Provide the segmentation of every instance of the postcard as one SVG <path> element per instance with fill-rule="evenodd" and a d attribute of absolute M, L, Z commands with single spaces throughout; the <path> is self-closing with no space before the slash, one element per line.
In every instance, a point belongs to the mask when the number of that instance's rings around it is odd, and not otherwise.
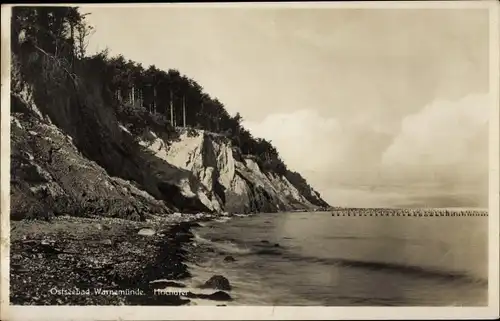
<path fill-rule="evenodd" d="M 499 5 L 494 1 L 421 2 L 338 2 L 242 3 L 2 5 L 2 108 L 1 165 L 2 235 L 2 320 L 197 320 L 498 318 L 499 214 Z"/>

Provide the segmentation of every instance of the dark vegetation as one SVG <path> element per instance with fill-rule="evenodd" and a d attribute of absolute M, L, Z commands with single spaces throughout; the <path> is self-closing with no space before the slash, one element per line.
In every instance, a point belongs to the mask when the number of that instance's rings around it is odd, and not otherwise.
<path fill-rule="evenodd" d="M 75 143 L 87 157 L 96 161 L 106 168 L 112 168 L 113 154 L 106 151 L 113 150 L 126 157 L 133 153 L 129 144 L 116 139 L 118 128 L 108 125 L 115 118 L 129 125 L 128 129 L 134 134 L 140 134 L 149 128 L 168 137 L 175 135 L 175 128 L 180 127 L 202 129 L 223 135 L 230 139 L 238 154 L 252 157 L 264 172 L 273 172 L 286 176 L 313 204 L 325 206 L 324 202 L 309 193 L 310 186 L 299 174 L 288 170 L 275 147 L 267 140 L 253 137 L 251 133 L 242 126 L 242 116 L 238 113 L 232 117 L 220 101 L 204 92 L 202 86 L 192 79 L 174 69 L 162 70 L 153 65 L 146 67 L 140 63 L 128 60 L 121 55 L 110 57 L 107 49 L 91 56 L 85 52 L 93 29 L 86 20 L 86 14 L 82 14 L 77 7 L 14 7 L 12 15 L 12 51 L 17 58 L 23 78 L 32 83 L 51 83 L 50 91 L 46 85 L 35 94 L 39 101 L 52 101 L 69 97 L 60 93 L 64 91 L 73 90 L 79 94 L 71 96 L 71 101 L 60 104 L 70 106 L 65 110 L 52 111 L 49 116 L 58 126 L 64 128 L 72 137 L 84 137 Z M 125 166 L 129 180 L 142 181 L 134 173 L 138 164 L 129 164 Z M 63 119 L 79 119 L 79 123 L 63 124 Z M 68 117 L 64 114 L 78 113 L 78 117 Z M 107 144 L 114 144 L 111 149 Z M 19 91 L 23 88 L 12 88 Z"/>

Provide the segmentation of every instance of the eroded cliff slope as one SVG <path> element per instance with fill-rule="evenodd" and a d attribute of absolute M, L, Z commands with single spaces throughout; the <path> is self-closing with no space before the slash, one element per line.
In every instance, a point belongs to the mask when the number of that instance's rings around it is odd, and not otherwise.
<path fill-rule="evenodd" d="M 139 132 L 131 130 L 135 125 L 128 122 L 115 107 L 107 106 L 101 96 L 102 92 L 98 81 L 74 76 L 43 53 L 32 52 L 25 56 L 13 58 L 11 105 L 11 214 L 14 219 L 60 215 L 88 216 L 95 215 L 143 219 L 149 214 L 166 214 L 174 212 L 196 213 L 201 211 L 238 213 L 249 212 L 270 212 L 290 210 L 310 210 L 327 205 L 314 190 L 296 186 L 284 176 L 262 170 L 250 155 L 242 155 L 225 136 L 202 130 L 183 128 L 164 129 L 150 121 L 150 115 L 143 116 Z M 27 68 L 29 61 L 35 61 L 38 68 Z"/>

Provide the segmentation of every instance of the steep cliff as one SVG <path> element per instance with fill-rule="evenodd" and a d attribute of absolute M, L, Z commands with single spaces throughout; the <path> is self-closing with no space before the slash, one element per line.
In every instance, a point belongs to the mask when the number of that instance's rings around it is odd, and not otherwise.
<path fill-rule="evenodd" d="M 287 178 L 272 172 L 265 173 L 259 168 L 258 164 L 249 157 L 241 156 L 226 137 L 202 130 L 186 129 L 180 129 L 178 138 L 171 142 L 165 141 L 152 131 L 147 134 L 148 139 L 141 140 L 140 144 L 146 147 L 159 158 L 180 169 L 188 171 L 202 184 L 199 190 L 193 191 L 188 183 L 188 177 L 181 179 L 178 185 L 186 196 L 196 195 L 207 208 L 214 211 L 243 212 L 254 212 L 258 211 L 271 212 L 289 210 L 310 210 L 319 207 L 307 200 Z M 311 194 L 316 192 L 311 190 Z"/>
<path fill-rule="evenodd" d="M 82 216 L 97 215 L 143 219 L 149 214 L 166 214 L 178 211 L 190 213 L 203 212 L 270 212 L 290 210 L 311 210 L 327 204 L 307 185 L 294 184 L 285 176 L 263 171 L 251 156 L 241 155 L 227 137 L 202 130 L 174 128 L 167 129 L 154 122 L 147 111 L 139 116 L 133 109 L 134 117 L 140 118 L 140 126 L 114 107 L 106 105 L 97 79 L 83 75 L 77 77 L 44 53 L 35 51 L 19 57 L 13 56 L 11 103 L 11 138 L 12 142 L 11 193 L 11 214 L 14 219 L 67 214 Z"/>
<path fill-rule="evenodd" d="M 13 69 L 11 104 L 11 178 L 11 219 L 36 218 L 48 219 L 55 215 L 90 216 L 94 215 L 126 218 L 136 220 L 144 219 L 147 213 L 164 214 L 173 212 L 165 202 L 152 196 L 134 181 L 129 181 L 117 176 L 111 176 L 107 170 L 94 161 L 85 156 L 75 144 L 75 134 L 71 135 L 53 123 L 50 117 L 43 113 L 48 109 L 62 107 L 54 101 L 48 103 L 39 108 L 34 101 L 35 86 L 22 82 L 18 70 Z M 116 164 L 120 164 L 122 160 L 116 158 Z"/>

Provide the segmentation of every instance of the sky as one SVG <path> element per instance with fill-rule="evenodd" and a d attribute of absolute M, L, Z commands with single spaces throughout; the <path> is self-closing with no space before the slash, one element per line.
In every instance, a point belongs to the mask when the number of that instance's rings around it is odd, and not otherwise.
<path fill-rule="evenodd" d="M 489 53 L 488 12 L 482 9 L 368 9 L 206 8 L 186 7 L 81 8 L 90 14 L 87 19 L 96 29 L 89 43 L 89 53 L 109 48 L 111 54 L 121 54 L 146 66 L 153 64 L 162 69 L 174 68 L 194 79 L 212 96 L 221 100 L 232 115 L 239 111 L 243 117 L 243 124 L 255 136 L 271 140 L 290 169 L 300 172 L 332 206 L 380 207 L 422 206 L 445 207 L 487 207 L 488 183 Z"/>

